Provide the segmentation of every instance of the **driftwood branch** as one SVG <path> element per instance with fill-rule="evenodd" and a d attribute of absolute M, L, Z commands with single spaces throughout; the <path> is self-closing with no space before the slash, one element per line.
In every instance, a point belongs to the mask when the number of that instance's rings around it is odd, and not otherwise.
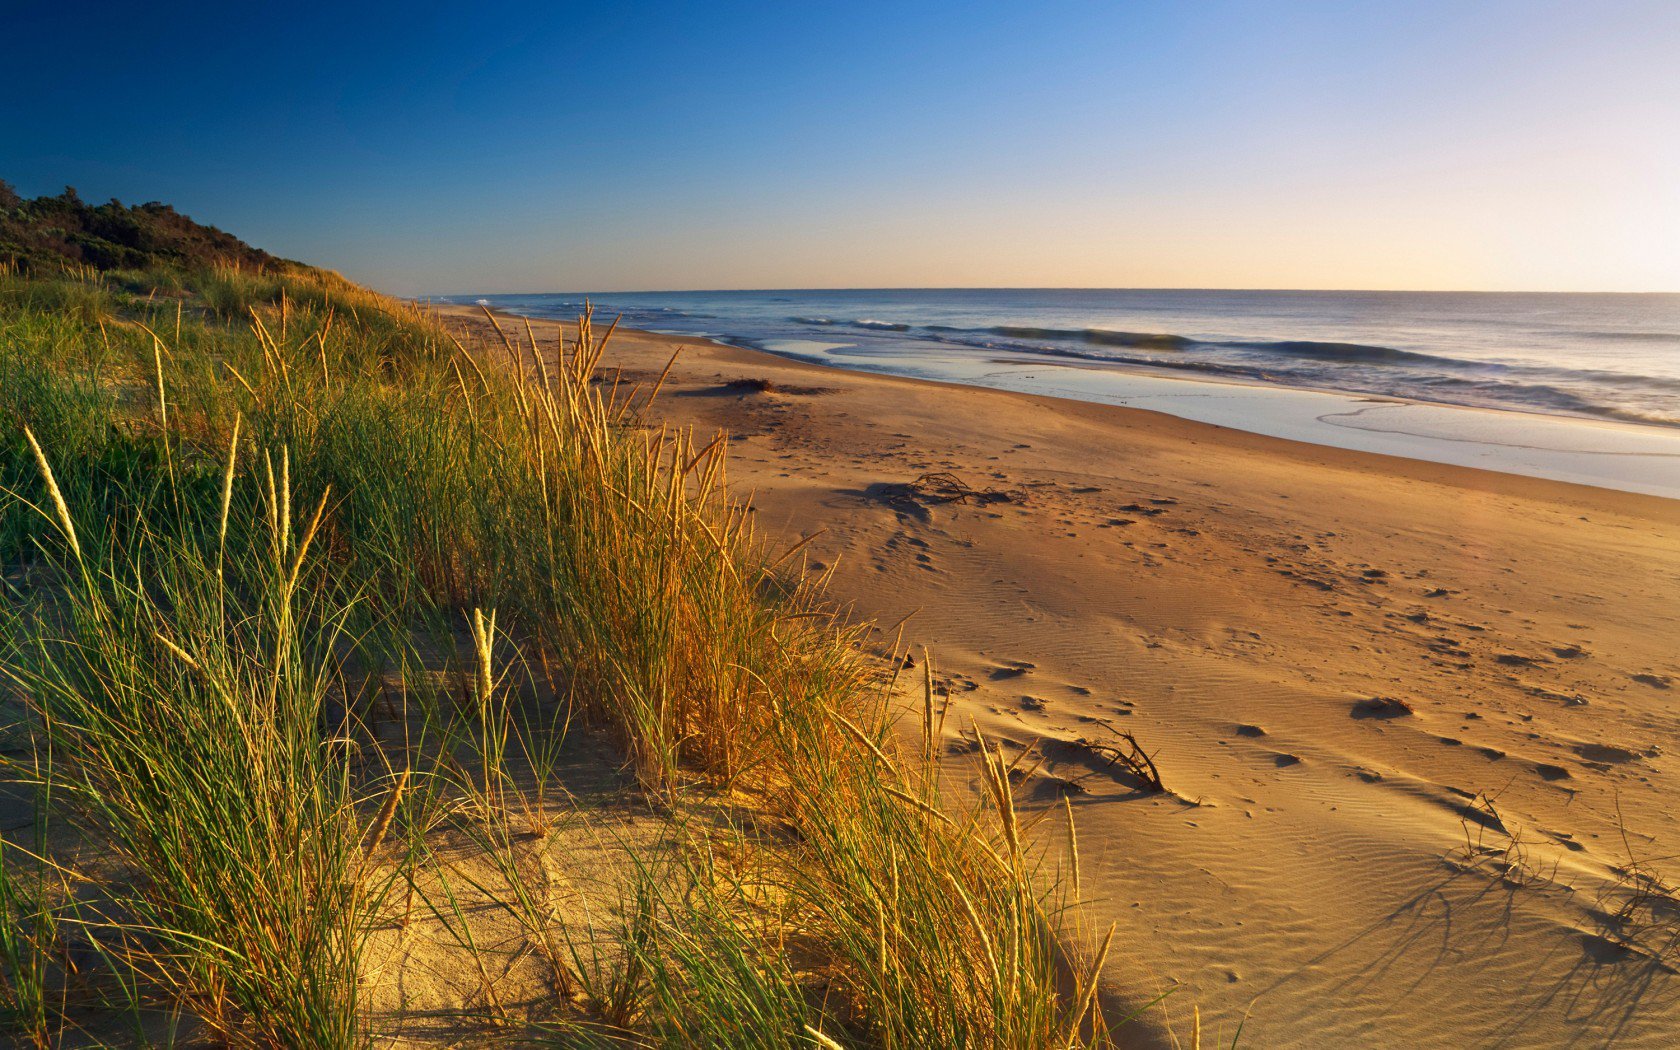
<path fill-rule="evenodd" d="M 949 472 L 932 472 L 923 474 L 909 482 L 882 487 L 885 501 L 901 510 L 920 512 L 927 506 L 950 504 L 965 504 L 983 506 L 998 503 L 1021 503 L 1025 498 L 1022 493 L 991 489 L 976 489 L 957 475 Z"/>
<path fill-rule="evenodd" d="M 1093 742 L 1082 737 L 1076 743 L 1088 751 L 1107 759 L 1109 767 L 1120 765 L 1142 782 L 1147 790 L 1156 793 L 1164 793 L 1166 789 L 1158 768 L 1151 754 L 1147 752 L 1131 732 L 1122 730 L 1105 719 L 1097 722 L 1118 737 L 1120 743 L 1116 745 Z"/>

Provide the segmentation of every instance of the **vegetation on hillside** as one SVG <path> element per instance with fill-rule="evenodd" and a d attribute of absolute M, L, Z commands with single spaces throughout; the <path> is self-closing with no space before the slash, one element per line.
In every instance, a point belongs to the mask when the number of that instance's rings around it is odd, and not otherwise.
<path fill-rule="evenodd" d="M 172 268 L 202 271 L 221 265 L 256 272 L 277 272 L 298 266 L 274 257 L 217 228 L 199 224 L 168 205 L 154 202 L 127 206 L 116 200 L 96 206 L 85 203 L 72 187 L 58 195 L 22 199 L 11 185 L 0 179 L 0 264 L 19 270 L 55 273 L 67 266 L 89 266 L 98 270 Z"/>
<path fill-rule="evenodd" d="M 388 1038 L 455 1045 L 1038 1047 L 1106 1044 L 1094 990 L 1103 955 L 1075 953 L 1062 863 L 1050 864 L 1016 817 L 1010 762 L 981 738 L 972 772 L 985 789 L 972 807 L 942 798 L 939 737 L 944 714 L 928 677 L 912 695 L 921 744 L 905 746 L 893 723 L 907 710 L 893 673 L 866 655 L 791 552 L 768 548 L 726 492 L 723 442 L 651 427 L 645 412 L 658 391 L 600 382 L 607 337 L 584 316 L 564 347 L 542 347 L 526 332 L 465 346 L 431 316 L 317 271 L 243 266 L 50 273 L 37 261 L 0 277 L 0 678 L 7 834 L 0 848 L 0 1022 L 32 1046 L 215 1039 L 237 1046 L 350 1047 Z"/>

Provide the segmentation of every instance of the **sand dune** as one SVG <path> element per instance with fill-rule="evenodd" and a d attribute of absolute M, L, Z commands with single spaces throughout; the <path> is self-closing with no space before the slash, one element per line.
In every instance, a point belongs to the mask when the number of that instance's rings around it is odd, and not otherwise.
<path fill-rule="evenodd" d="M 1680 1036 L 1680 964 L 1665 900 L 1636 901 L 1631 922 L 1611 919 L 1628 897 L 1626 868 L 1677 852 L 1674 703 L 1680 692 L 1680 502 L 1291 443 L 1127 409 L 823 369 L 746 351 L 691 343 L 672 372 L 656 412 L 673 423 L 730 432 L 732 479 L 767 532 L 790 540 L 823 529 L 807 549 L 814 564 L 834 567 L 834 596 L 880 624 L 909 618 L 905 638 L 933 651 L 939 685 L 953 700 L 947 744 L 960 751 L 971 728 L 1046 757 L 1024 794 L 1034 807 L 1070 803 L 1079 820 L 1084 886 L 1094 924 L 1120 926 L 1110 984 L 1131 1003 L 1177 988 L 1132 1031 L 1143 1046 L 1184 1034 L 1194 1005 L 1214 1046 L 1226 1044 L 1246 1015 L 1242 1046 L 1672 1046 Z M 1155 755 L 1169 793 L 1148 794 L 1081 743 L 1109 743 L 1130 731 Z M 629 333 L 613 355 L 627 382 L 652 379 L 669 356 L 672 339 Z"/>

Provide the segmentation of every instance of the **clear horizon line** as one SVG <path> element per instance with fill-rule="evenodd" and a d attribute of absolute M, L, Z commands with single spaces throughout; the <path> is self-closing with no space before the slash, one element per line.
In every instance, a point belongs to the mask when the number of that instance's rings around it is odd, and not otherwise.
<path fill-rule="evenodd" d="M 1168 286 L 995 285 L 832 285 L 825 286 L 648 288 L 638 289 L 556 289 L 513 291 L 458 291 L 446 293 L 418 293 L 412 298 L 476 295 L 579 295 L 678 294 L 830 292 L 1043 291 L 1089 292 L 1112 291 L 1151 292 L 1199 292 L 1214 293 L 1247 292 L 1282 294 L 1343 294 L 1578 295 L 1663 296 L 1680 295 L 1680 289 L 1670 290 L 1645 289 L 1635 290 L 1438 288 L 1356 288 Z"/>

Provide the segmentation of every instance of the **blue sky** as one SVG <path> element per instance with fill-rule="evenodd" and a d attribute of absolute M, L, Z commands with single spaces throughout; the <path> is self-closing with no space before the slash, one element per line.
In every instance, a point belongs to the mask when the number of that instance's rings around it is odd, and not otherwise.
<path fill-rule="evenodd" d="M 9 18 L 8 62 L 0 70 L 0 175 L 32 195 L 74 184 L 86 199 L 164 200 L 278 253 L 328 266 L 393 292 L 972 285 L 1680 290 L 1680 2 L 1366 3 L 978 3 L 434 4 L 281 7 L 270 11 L 166 3 L 124 11 L 48 4 Z"/>

